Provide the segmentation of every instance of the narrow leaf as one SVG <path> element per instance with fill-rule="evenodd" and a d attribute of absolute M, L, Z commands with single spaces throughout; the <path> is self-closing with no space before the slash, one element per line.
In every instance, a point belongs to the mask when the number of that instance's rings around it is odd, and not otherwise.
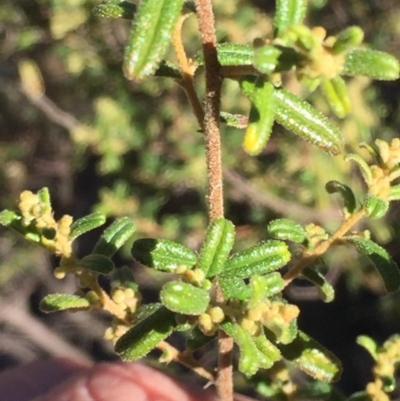
<path fill-rule="evenodd" d="M 289 344 L 285 345 L 277 344 L 284 358 L 292 363 L 297 367 L 316 379 L 328 382 L 336 381 L 339 379 L 341 372 L 341 364 L 334 354 L 333 354 L 316 341 L 303 332 L 299 331 L 295 340 Z"/>
<path fill-rule="evenodd" d="M 218 59 L 221 65 L 224 66 L 249 65 L 248 66 L 252 65 L 253 61 L 254 50 L 253 46 L 234 43 L 223 43 L 217 45 L 217 51 Z M 196 62 L 200 66 L 204 64 L 204 56 L 203 52 L 198 52 L 195 57 Z"/>
<path fill-rule="evenodd" d="M 244 251 L 235 254 L 226 262 L 224 270 L 220 277 L 238 279 L 243 278 L 247 278 L 255 274 L 265 274 L 271 272 L 280 268 L 287 264 L 290 259 L 290 253 L 286 244 L 280 241 L 270 240 L 271 241 L 262 242 L 255 246 Z"/>
<path fill-rule="evenodd" d="M 393 292 L 398 290 L 400 286 L 400 273 L 397 265 L 390 256 L 386 250 L 371 240 L 362 238 L 349 237 L 345 239 L 350 243 L 354 245 L 359 252 L 367 256 L 375 266 L 383 279 L 385 286 L 388 292 Z"/>
<path fill-rule="evenodd" d="M 374 195 L 370 193 L 367 193 L 364 198 L 364 204 L 365 212 L 368 217 L 377 219 L 383 217 L 387 212 L 389 208 L 389 202 L 388 200 L 379 198 Z"/>
<path fill-rule="evenodd" d="M 90 303 L 87 298 L 76 295 L 68 294 L 49 294 L 41 301 L 39 306 L 41 311 L 47 313 L 60 311 L 69 309 L 82 310 L 86 309 L 90 307 Z"/>
<path fill-rule="evenodd" d="M 167 49 L 174 29 L 181 12 L 184 0 L 142 0 L 139 4 L 124 56 L 124 74 L 127 79 L 138 81 L 153 73 L 160 63 Z"/>
<path fill-rule="evenodd" d="M 271 366 L 263 366 L 264 368 L 268 368 L 272 366 L 274 362 L 275 362 L 281 359 L 281 353 L 279 349 L 267 338 L 266 337 L 264 333 L 261 333 L 261 334 L 255 337 L 254 336 L 254 341 L 258 349 L 265 357 L 269 362 Z"/>
<path fill-rule="evenodd" d="M 253 275 L 250 279 L 249 285 L 251 292 L 251 296 L 248 304 L 250 309 L 256 307 L 259 303 L 272 296 L 279 293 L 284 289 L 285 283 L 280 273 L 274 272 L 263 276 L 257 275 Z"/>
<path fill-rule="evenodd" d="M 282 88 L 274 91 L 277 104 L 275 117 L 278 123 L 285 127 L 285 128 L 330 154 L 337 155 L 342 151 L 343 143 L 343 139 L 340 130 L 327 119 L 328 118 L 318 111 L 308 103 L 285 89 Z"/>
<path fill-rule="evenodd" d="M 283 48 L 278 47 L 273 45 L 266 45 L 261 47 L 254 50 L 253 65 L 259 72 L 266 74 L 270 74 L 276 70 L 278 63 L 279 65 L 279 60 L 282 54 Z"/>
<path fill-rule="evenodd" d="M 160 297 L 161 301 L 165 307 L 174 312 L 187 315 L 199 315 L 204 312 L 205 312 L 210 302 L 210 294 L 205 290 L 181 281 L 170 281 L 164 285 L 160 293 Z"/>
<path fill-rule="evenodd" d="M 344 201 L 344 206 L 346 211 L 351 214 L 355 211 L 356 207 L 356 199 L 354 193 L 350 187 L 337 181 L 333 180 L 328 182 L 325 186 L 326 189 L 328 193 L 332 194 L 333 193 L 340 193 Z"/>
<path fill-rule="evenodd" d="M 211 278 L 214 277 L 222 271 L 226 260 L 228 257 L 233 245 L 235 237 L 235 228 L 232 222 L 223 218 L 218 218 L 211 223 L 207 231 L 207 234 L 200 252 L 198 262 L 198 268 L 204 272 L 207 278 Z"/>
<path fill-rule="evenodd" d="M 274 21 L 275 28 L 276 32 L 276 36 L 278 36 L 288 27 L 295 24 L 301 24 L 305 18 L 307 7 L 308 0 L 277 0 L 276 5 L 276 13 Z"/>
<path fill-rule="evenodd" d="M 400 70 L 400 66 L 399 62 L 395 57 L 388 53 L 369 49 L 355 49 L 346 54 L 345 63 L 343 69 L 343 74 L 352 76 L 357 75 L 362 75 L 379 80 L 395 80 L 399 78 Z"/>
<path fill-rule="evenodd" d="M 261 366 L 268 366 L 268 361 L 266 357 L 257 347 L 251 334 L 239 325 L 229 321 L 227 321 L 221 324 L 221 328 L 230 336 L 239 347 L 240 351 L 239 364 L 239 370 L 247 376 L 251 376 L 255 374 Z"/>
<path fill-rule="evenodd" d="M 197 256 L 193 251 L 186 247 L 173 241 L 161 239 L 141 239 L 134 241 L 132 249 L 132 255 L 135 260 L 144 265 L 159 270 L 170 272 L 174 272 L 179 267 L 184 267 L 188 269 L 192 268 L 195 264 L 197 260 Z"/>
<path fill-rule="evenodd" d="M 266 81 L 264 77 L 258 77 L 255 82 L 245 82 L 247 87 L 252 85 L 253 89 L 251 92 L 248 87 L 244 91 L 248 93 L 250 92 L 249 97 L 252 102 L 249 115 L 248 123 L 243 142 L 243 149 L 251 155 L 257 155 L 264 149 L 270 136 L 274 120 L 276 104 L 274 93 L 275 89 L 271 82 Z M 244 83 L 242 80 L 242 87 Z"/>
<path fill-rule="evenodd" d="M 358 166 L 365 182 L 369 186 L 373 181 L 371 168 L 370 167 L 364 159 L 358 155 L 354 154 L 347 154 L 344 159 L 345 161 L 349 161 L 350 160 L 356 163 Z"/>
<path fill-rule="evenodd" d="M 349 98 L 345 81 L 339 75 L 337 77 L 330 79 L 323 77 L 321 79 L 321 88 L 327 101 L 328 101 L 330 107 L 337 117 L 343 118 L 349 114 L 351 110 L 351 102 Z"/>
<path fill-rule="evenodd" d="M 335 294 L 333 286 L 327 281 L 326 277 L 314 269 L 310 268 L 305 268 L 302 272 L 302 276 L 312 283 L 316 285 L 322 300 L 327 303 L 333 301 Z"/>
<path fill-rule="evenodd" d="M 98 227 L 104 224 L 106 220 L 105 216 L 102 213 L 96 212 L 91 214 L 74 221 L 71 226 L 71 229 L 69 237 L 72 239 L 74 239 L 85 233 Z"/>
<path fill-rule="evenodd" d="M 115 350 L 124 361 L 133 361 L 141 358 L 146 355 L 162 341 L 168 337 L 174 330 L 177 325 L 175 314 L 164 307 L 162 307 L 141 321 L 120 338 L 116 344 Z"/>
<path fill-rule="evenodd" d="M 136 11 L 137 7 L 135 4 L 125 1 L 121 1 L 109 0 L 93 8 L 93 14 L 96 16 L 106 18 L 122 18 L 131 20 L 134 18 Z"/>
<path fill-rule="evenodd" d="M 391 187 L 391 190 L 389 195 L 388 198 L 389 201 L 400 200 L 400 185 L 395 185 Z M 0 224 L 1 222 L 1 213 L 0 215 Z"/>
<path fill-rule="evenodd" d="M 219 279 L 219 283 L 223 294 L 225 299 L 247 300 L 251 296 L 251 292 L 250 288 L 246 285 L 243 279 L 232 277 L 229 278 L 222 275 L 220 275 Z"/>
<path fill-rule="evenodd" d="M 220 114 L 220 121 L 224 123 L 229 126 L 240 129 L 243 129 L 247 127 L 248 121 L 248 117 L 240 114 L 233 114 L 226 112 L 221 111 Z"/>
<path fill-rule="evenodd" d="M 347 28 L 342 31 L 337 35 L 336 40 L 332 48 L 333 53 L 336 54 L 344 53 L 352 48 L 361 44 L 364 38 L 364 33 L 360 27 L 356 26 L 352 26 Z"/>
<path fill-rule="evenodd" d="M 109 274 L 113 270 L 115 266 L 111 259 L 101 254 L 91 254 L 86 256 L 77 262 L 77 267 L 82 269 L 101 274 Z"/>
<path fill-rule="evenodd" d="M 277 219 L 273 220 L 268 224 L 267 229 L 270 235 L 277 239 L 282 240 L 286 240 L 298 243 L 302 243 L 306 238 L 307 234 L 303 227 L 299 224 L 291 220 L 287 219 Z"/>
<path fill-rule="evenodd" d="M 132 235 L 135 231 L 136 228 L 134 223 L 131 219 L 127 217 L 123 217 L 115 221 L 106 229 L 93 249 L 92 253 L 96 254 L 100 254 L 104 255 L 108 257 L 112 257 L 118 249 L 120 249 Z"/>

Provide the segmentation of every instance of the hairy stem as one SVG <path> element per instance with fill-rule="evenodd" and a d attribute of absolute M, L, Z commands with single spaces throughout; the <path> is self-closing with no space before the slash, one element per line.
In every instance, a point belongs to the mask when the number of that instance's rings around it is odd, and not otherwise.
<path fill-rule="evenodd" d="M 211 221 L 224 215 L 223 202 L 223 189 L 220 132 L 219 127 L 220 104 L 221 94 L 222 77 L 220 73 L 220 65 L 217 56 L 215 26 L 211 0 L 196 0 L 196 8 L 203 49 L 205 65 L 206 89 L 204 112 L 203 129 L 205 134 L 207 167 L 208 187 L 207 195 L 209 219 Z M 233 340 L 229 337 L 221 330 L 219 330 L 218 337 L 218 372 L 216 385 L 220 401 L 233 401 L 232 367 L 232 358 Z M 216 286 L 216 294 L 217 302 L 223 302 L 223 296 L 217 281 Z"/>

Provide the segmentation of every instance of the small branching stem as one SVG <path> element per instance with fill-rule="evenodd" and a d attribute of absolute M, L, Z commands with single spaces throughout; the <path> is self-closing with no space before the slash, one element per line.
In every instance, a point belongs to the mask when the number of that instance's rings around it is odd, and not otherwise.
<path fill-rule="evenodd" d="M 222 77 L 220 73 L 220 66 L 217 55 L 217 42 L 215 32 L 215 26 L 214 17 L 211 0 L 196 0 L 196 9 L 204 56 L 205 66 L 206 88 L 203 129 L 205 134 L 207 167 L 208 187 L 207 195 L 209 219 L 211 221 L 224 216 L 223 199 L 222 163 L 221 156 L 221 145 L 219 123 Z M 218 369 L 216 386 L 220 401 L 233 401 L 232 362 L 233 339 L 229 337 L 220 329 L 218 335 Z M 216 286 L 216 297 L 217 302 L 223 302 L 223 296 L 217 281 Z"/>
<path fill-rule="evenodd" d="M 168 353 L 168 357 L 173 360 L 190 369 L 197 374 L 213 383 L 215 382 L 215 378 L 214 374 L 201 365 L 195 360 L 190 352 L 179 352 L 176 348 L 172 346 L 168 343 L 163 341 L 157 345 L 157 348 L 162 351 Z"/>
<path fill-rule="evenodd" d="M 172 42 L 175 53 L 182 75 L 182 79 L 178 80 L 179 85 L 183 88 L 189 101 L 196 118 L 201 129 L 203 129 L 204 111 L 194 86 L 194 74 L 197 67 L 193 61 L 189 60 L 186 54 L 184 46 L 182 42 L 182 27 L 183 23 L 187 17 L 187 15 L 181 15 L 176 25 L 173 35 Z"/>
<path fill-rule="evenodd" d="M 312 262 L 321 256 L 335 243 L 341 240 L 342 237 L 360 220 L 365 216 L 365 209 L 361 208 L 359 211 L 350 216 L 346 219 L 338 230 L 328 239 L 320 243 L 316 248 L 311 251 L 305 253 L 303 257 L 299 262 L 294 265 L 292 269 L 287 272 L 283 277 L 286 285 L 287 285 L 294 279 L 300 275 L 304 268 L 305 268 L 312 264 Z"/>

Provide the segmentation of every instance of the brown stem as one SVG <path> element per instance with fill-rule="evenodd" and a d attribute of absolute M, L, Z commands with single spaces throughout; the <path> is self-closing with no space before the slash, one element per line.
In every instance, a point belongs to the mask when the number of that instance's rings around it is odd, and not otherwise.
<path fill-rule="evenodd" d="M 219 127 L 220 104 L 221 94 L 222 77 L 220 73 L 220 66 L 217 55 L 217 39 L 216 41 L 214 18 L 211 0 L 196 0 L 196 8 L 203 49 L 205 66 L 206 88 L 203 129 L 205 134 L 207 167 L 208 187 L 207 195 L 209 218 L 212 221 L 219 217 L 223 217 L 224 213 L 223 204 L 223 189 L 220 132 Z M 218 357 L 217 392 L 221 401 L 233 401 L 232 365 L 232 360 L 233 340 L 229 337 L 221 330 L 218 331 L 218 344 L 219 350 Z M 217 281 L 216 286 L 216 298 L 217 302 L 223 302 L 223 295 Z"/>
<path fill-rule="evenodd" d="M 286 285 L 287 285 L 302 272 L 303 269 L 311 264 L 315 260 L 326 252 L 332 244 L 341 239 L 360 219 L 364 217 L 365 213 L 364 208 L 361 208 L 358 212 L 350 216 L 342 225 L 328 240 L 324 241 L 313 250 L 305 255 L 293 268 L 284 275 L 284 280 Z"/>
<path fill-rule="evenodd" d="M 180 352 L 174 347 L 165 341 L 163 341 L 157 345 L 157 348 L 162 351 L 167 352 L 170 359 L 173 360 L 190 369 L 194 372 L 213 383 L 215 382 L 215 378 L 213 374 L 204 367 L 197 362 L 193 357 L 191 353 L 185 352 Z"/>

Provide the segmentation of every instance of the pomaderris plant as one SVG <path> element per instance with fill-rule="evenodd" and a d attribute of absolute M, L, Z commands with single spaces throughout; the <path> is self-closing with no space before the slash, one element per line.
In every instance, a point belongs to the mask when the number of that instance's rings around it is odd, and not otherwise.
<path fill-rule="evenodd" d="M 363 30 L 353 25 L 330 37 L 323 27 L 309 27 L 303 24 L 307 9 L 307 0 L 277 0 L 273 36 L 255 38 L 252 44 L 217 42 L 212 0 L 142 0 L 136 5 L 124 1 L 110 0 L 95 7 L 94 12 L 99 17 L 133 19 L 132 26 L 123 61 L 123 73 L 127 79 L 139 83 L 145 79 L 172 79 L 185 90 L 204 141 L 208 183 L 207 198 L 209 226 L 200 249 L 193 250 L 170 240 L 151 238 L 135 239 L 131 251 L 134 259 L 145 266 L 168 273 L 170 278 L 161 289 L 158 303 L 145 304 L 131 270 L 115 266 L 112 257 L 135 232 L 135 223 L 127 218 L 118 219 L 105 230 L 90 254 L 80 258 L 75 255 L 72 244 L 78 237 L 105 223 L 105 217 L 98 212 L 76 220 L 69 216 L 54 221 L 49 192 L 45 188 L 36 193 L 25 191 L 21 195 L 17 211 L 4 210 L 0 215 L 0 222 L 59 257 L 60 262 L 54 273 L 59 279 L 70 273 L 79 279 L 80 289 L 74 294 L 50 294 L 39 305 L 44 312 L 103 309 L 111 314 L 112 320 L 105 336 L 115 344 L 115 351 L 125 361 L 139 360 L 155 348 L 162 351 L 161 361 L 182 363 L 216 385 L 221 401 L 233 400 L 232 372 L 236 362 L 233 357 L 234 345 L 239 349 L 237 369 L 252 382 L 259 392 L 271 398 L 296 399 L 310 391 L 321 399 L 346 399 L 326 383 L 337 381 L 341 373 L 341 361 L 297 326 L 300 309 L 286 300 L 282 292 L 294 279 L 301 278 L 312 282 L 319 290 L 322 301 L 331 302 L 336 292 L 319 268 L 324 264 L 322 257 L 331 248 L 350 245 L 369 258 L 381 275 L 387 291 L 396 291 L 400 285 L 400 272 L 387 251 L 371 239 L 369 233 L 353 231 L 355 226 L 362 218 L 381 218 L 388 210 L 390 202 L 400 199 L 400 185 L 395 183 L 400 174 L 400 139 L 395 139 L 388 143 L 378 139 L 374 145 L 360 144 L 371 157 L 369 163 L 356 153 L 343 156 L 358 166 L 367 188 L 364 196 L 358 200 L 349 186 L 333 181 L 326 183 L 326 190 L 343 198 L 343 220 L 333 234 L 316 225 L 303 226 L 285 218 L 271 221 L 265 231 L 265 240 L 239 252 L 235 252 L 235 225 L 224 217 L 220 123 L 243 129 L 243 148 L 251 158 L 265 148 L 275 122 L 330 155 L 342 155 L 345 139 L 334 122 L 285 86 L 285 76 L 292 73 L 307 90 L 321 90 L 335 115 L 341 119 L 351 112 L 351 103 L 347 93 L 345 77 L 362 75 L 379 80 L 399 79 L 399 61 L 389 54 L 371 49 L 363 43 Z M 394 387 L 394 368 L 400 357 L 398 338 L 394 336 L 380 348 L 369 338 L 361 337 L 359 341 L 375 357 L 374 381 L 368 384 L 365 392 L 355 394 L 351 400 L 387 400 Z M 222 82 L 227 79 L 236 81 L 251 104 L 248 117 L 220 110 Z M 182 40 L 183 23 L 187 17 L 197 18 L 201 47 L 193 60 L 187 56 Z M 217 338 L 218 364 L 215 371 L 209 370 L 193 357 L 193 352 Z M 315 379 L 308 389 L 301 389 L 291 381 L 289 366 L 299 368 Z M 167 342 L 173 332 L 184 332 L 187 348 L 178 351 Z M 107 275 L 111 283 L 111 291 L 106 291 L 99 283 L 99 275 Z M 164 59 L 171 45 L 175 53 L 176 65 Z M 195 74 L 204 69 L 204 82 L 194 80 Z"/>

